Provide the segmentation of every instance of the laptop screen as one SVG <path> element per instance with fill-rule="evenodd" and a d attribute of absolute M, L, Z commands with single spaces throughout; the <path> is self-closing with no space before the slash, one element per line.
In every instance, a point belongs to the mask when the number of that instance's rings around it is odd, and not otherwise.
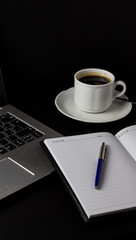
<path fill-rule="evenodd" d="M 3 80 L 2 75 L 1 68 L 0 71 L 0 107 L 5 106 L 7 103 L 7 99 L 5 89 Z"/>

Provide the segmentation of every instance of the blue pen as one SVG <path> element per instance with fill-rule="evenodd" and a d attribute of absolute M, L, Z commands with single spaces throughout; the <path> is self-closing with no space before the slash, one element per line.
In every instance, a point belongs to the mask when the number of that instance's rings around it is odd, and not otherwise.
<path fill-rule="evenodd" d="M 101 146 L 99 155 L 97 167 L 95 181 L 95 189 L 99 189 L 101 179 L 103 171 L 103 167 L 105 162 L 106 150 L 106 146 L 104 142 L 103 142 Z"/>

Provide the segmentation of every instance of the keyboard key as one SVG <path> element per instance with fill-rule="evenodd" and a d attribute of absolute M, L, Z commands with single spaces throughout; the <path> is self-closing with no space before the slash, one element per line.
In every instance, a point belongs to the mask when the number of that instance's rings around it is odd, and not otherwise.
<path fill-rule="evenodd" d="M 1 118 L 1 120 L 3 123 L 7 123 L 15 119 L 15 117 L 9 114 L 8 116 Z"/>
<path fill-rule="evenodd" d="M 0 142 L 1 146 L 2 145 L 8 144 L 8 141 L 4 139 L 1 139 Z"/>
<path fill-rule="evenodd" d="M 3 133 L 0 133 L 0 139 L 3 139 L 5 136 Z"/>
<path fill-rule="evenodd" d="M 13 131 L 9 129 L 10 130 L 6 130 L 5 133 L 5 134 L 9 136 L 14 133 Z"/>
<path fill-rule="evenodd" d="M 11 150 L 15 149 L 16 148 L 13 144 L 9 143 L 10 144 L 5 145 L 6 149 Z"/>
<path fill-rule="evenodd" d="M 30 142 L 34 140 L 34 137 L 30 136 L 32 135 L 28 135 L 21 138 L 27 142 Z"/>
<path fill-rule="evenodd" d="M 6 139 L 12 142 L 13 141 L 17 140 L 19 138 L 15 137 L 17 136 L 11 135 Z"/>
<path fill-rule="evenodd" d="M 33 136 L 37 138 L 38 138 L 42 136 L 43 136 L 43 134 L 37 131 L 36 131 L 32 133 Z"/>
<path fill-rule="evenodd" d="M 4 124 L 4 129 L 7 130 L 12 127 L 11 123 L 8 123 Z"/>
<path fill-rule="evenodd" d="M 4 130 L 1 126 L 0 128 L 0 132 L 2 132 Z"/>
<path fill-rule="evenodd" d="M 0 148 L 0 154 L 3 154 L 7 152 L 7 150 L 5 148 L 1 147 Z"/>
<path fill-rule="evenodd" d="M 1 117 L 2 118 L 10 116 L 11 115 L 7 112 L 5 113 L 3 113 Z"/>
<path fill-rule="evenodd" d="M 21 146 L 25 144 L 25 142 L 23 140 L 19 139 L 18 139 L 13 142 L 13 143 L 17 145 L 17 146 Z"/>
<path fill-rule="evenodd" d="M 22 130 L 23 129 L 19 126 L 13 126 L 12 129 L 13 131 L 18 132 Z"/>
<path fill-rule="evenodd" d="M 0 120 L 1 120 L 10 116 L 10 114 L 6 112 L 7 113 L 3 113 L 0 118 Z"/>
<path fill-rule="evenodd" d="M 14 119 L 16 120 L 12 121 L 12 123 L 14 126 L 18 126 L 24 129 L 28 127 L 28 125 L 20 120 L 18 119 Z"/>
<path fill-rule="evenodd" d="M 35 131 L 36 130 L 31 127 L 28 127 L 28 128 L 21 131 L 15 134 L 18 135 L 16 136 L 22 137 L 31 133 Z"/>

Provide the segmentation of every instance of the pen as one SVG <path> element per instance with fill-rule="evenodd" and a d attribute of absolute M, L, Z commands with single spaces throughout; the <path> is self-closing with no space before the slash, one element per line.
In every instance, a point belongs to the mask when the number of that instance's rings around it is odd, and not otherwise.
<path fill-rule="evenodd" d="M 96 173 L 95 182 L 95 189 L 99 189 L 101 177 L 102 177 L 103 167 L 103 166 L 105 162 L 106 150 L 106 146 L 104 142 L 103 142 L 101 146 L 98 160 Z"/>

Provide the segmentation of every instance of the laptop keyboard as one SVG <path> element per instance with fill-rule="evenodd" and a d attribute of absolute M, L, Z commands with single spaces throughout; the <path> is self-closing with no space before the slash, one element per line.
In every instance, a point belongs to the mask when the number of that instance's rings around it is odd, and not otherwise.
<path fill-rule="evenodd" d="M 0 155 L 1 155 L 14 149 L 32 141 L 42 136 L 43 136 L 43 134 L 26 123 L 17 118 L 10 113 L 6 112 L 8 113 L 2 113 L 4 114 L 0 115 Z"/>

